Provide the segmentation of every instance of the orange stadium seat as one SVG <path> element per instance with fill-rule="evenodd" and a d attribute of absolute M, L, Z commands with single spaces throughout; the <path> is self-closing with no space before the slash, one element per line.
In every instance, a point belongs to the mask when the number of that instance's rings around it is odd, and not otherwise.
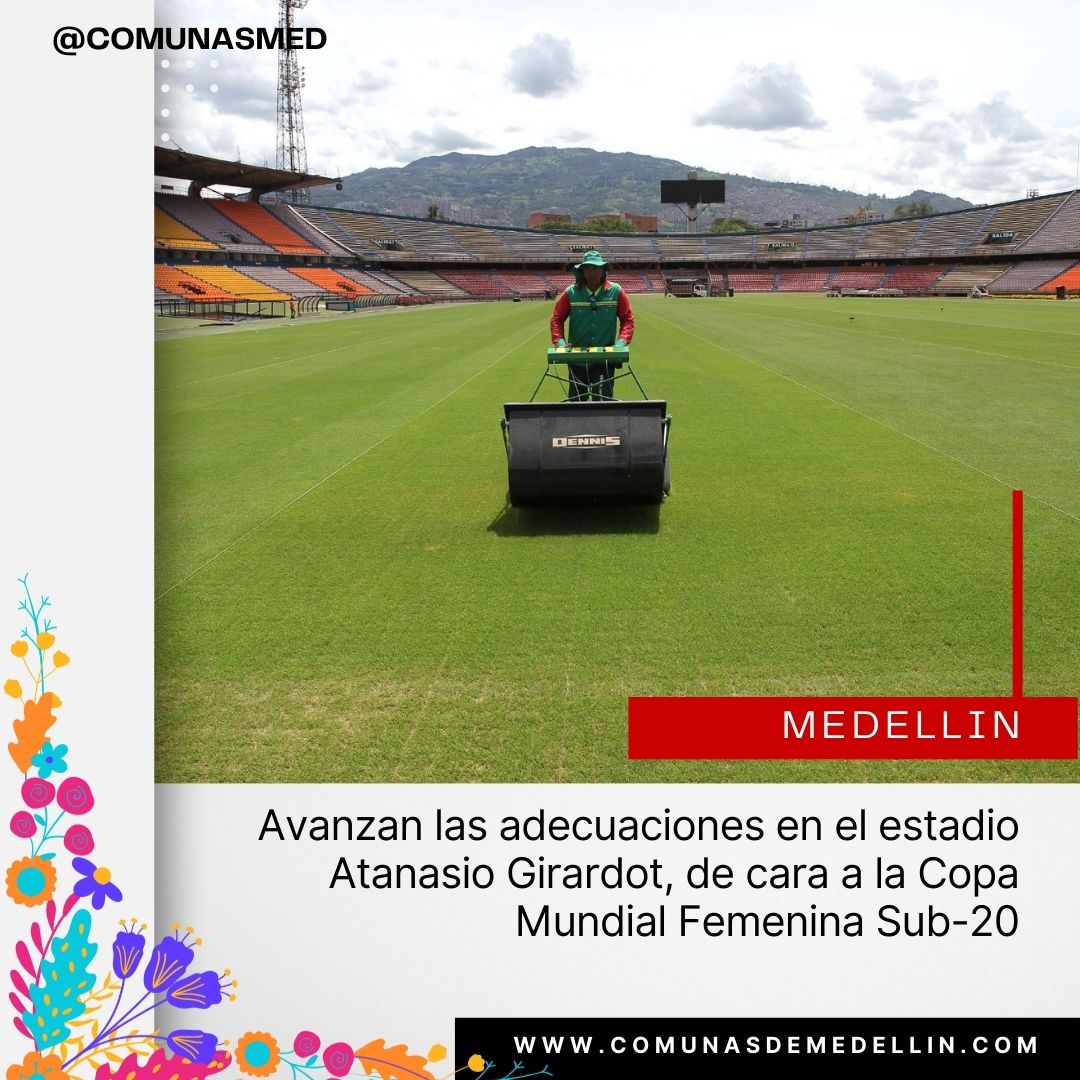
<path fill-rule="evenodd" d="M 316 285 L 326 292 L 346 297 L 354 297 L 362 295 L 373 295 L 376 291 L 349 278 L 336 271 L 322 268 L 307 268 L 293 267 L 290 271 L 297 276 Z"/>
<path fill-rule="evenodd" d="M 213 208 L 247 231 L 280 252 L 286 254 L 321 255 L 326 254 L 287 226 L 264 208 L 256 203 L 225 199 L 211 201 Z"/>
<path fill-rule="evenodd" d="M 290 295 L 256 280 L 232 268 L 223 266 L 185 266 L 181 268 L 189 275 L 244 300 L 291 300 Z"/>
<path fill-rule="evenodd" d="M 240 298 L 236 295 L 212 284 L 205 280 L 188 274 L 184 268 L 160 264 L 155 266 L 155 286 L 173 295 L 195 301 L 234 301 Z"/>

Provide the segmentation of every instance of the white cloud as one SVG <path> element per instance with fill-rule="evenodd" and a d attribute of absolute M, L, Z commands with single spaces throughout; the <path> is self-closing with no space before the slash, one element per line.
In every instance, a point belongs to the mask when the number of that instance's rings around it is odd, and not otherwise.
<path fill-rule="evenodd" d="M 886 71 L 875 68 L 866 68 L 863 73 L 871 80 L 872 90 L 864 102 L 864 113 L 870 119 L 888 122 L 915 118 L 923 106 L 935 99 L 937 80 L 933 78 L 903 81 Z"/>
<path fill-rule="evenodd" d="M 580 84 L 572 47 L 568 40 L 548 33 L 538 33 L 526 44 L 517 47 L 511 51 L 507 79 L 513 90 L 537 98 L 546 98 L 565 94 Z"/>
<path fill-rule="evenodd" d="M 757 131 L 769 131 L 790 128 L 820 128 L 825 124 L 813 111 L 808 90 L 801 76 L 793 67 L 772 64 L 762 67 L 742 66 L 726 94 L 710 109 L 694 119 L 698 125 L 713 125 Z"/>

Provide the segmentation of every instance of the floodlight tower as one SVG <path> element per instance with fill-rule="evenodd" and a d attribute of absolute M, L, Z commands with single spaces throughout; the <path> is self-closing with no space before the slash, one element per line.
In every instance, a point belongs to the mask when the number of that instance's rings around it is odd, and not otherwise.
<path fill-rule="evenodd" d="M 305 8 L 309 0 L 279 0 L 279 27 L 283 30 L 282 45 L 278 51 L 277 120 L 277 169 L 307 174 L 307 160 L 302 111 L 301 90 L 304 85 L 304 72 L 297 61 L 295 52 L 287 47 L 293 25 L 293 12 Z M 293 189 L 290 196 L 293 203 L 309 202 L 309 193 L 304 189 Z"/>

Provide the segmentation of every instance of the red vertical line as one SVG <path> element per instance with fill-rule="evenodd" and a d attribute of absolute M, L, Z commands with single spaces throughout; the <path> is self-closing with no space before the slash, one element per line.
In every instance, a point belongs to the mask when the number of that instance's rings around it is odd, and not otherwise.
<path fill-rule="evenodd" d="M 1023 490 L 1014 490 L 1012 495 L 1012 692 L 1014 698 L 1023 697 Z"/>

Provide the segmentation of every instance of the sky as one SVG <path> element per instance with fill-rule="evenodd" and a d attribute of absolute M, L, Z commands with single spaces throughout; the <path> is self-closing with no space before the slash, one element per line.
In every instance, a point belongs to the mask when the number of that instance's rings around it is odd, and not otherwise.
<path fill-rule="evenodd" d="M 1048 194 L 1077 187 L 1080 140 L 1080 89 L 1077 82 L 1080 0 L 1062 0 L 1036 11 L 1015 0 L 877 5 L 839 0 L 826 4 L 746 0 L 675 6 L 637 0 L 540 4 L 308 0 L 294 22 L 326 32 L 324 48 L 296 53 L 305 74 L 302 101 L 309 171 L 335 177 L 456 151 L 495 155 L 530 146 L 581 147 L 667 158 L 715 172 L 900 197 L 920 188 L 984 204 L 1022 198 L 1030 188 Z M 156 137 L 161 145 L 258 165 L 276 163 L 276 51 L 219 50 L 156 55 Z M 156 26 L 271 27 L 278 23 L 278 0 L 159 0 Z"/>

